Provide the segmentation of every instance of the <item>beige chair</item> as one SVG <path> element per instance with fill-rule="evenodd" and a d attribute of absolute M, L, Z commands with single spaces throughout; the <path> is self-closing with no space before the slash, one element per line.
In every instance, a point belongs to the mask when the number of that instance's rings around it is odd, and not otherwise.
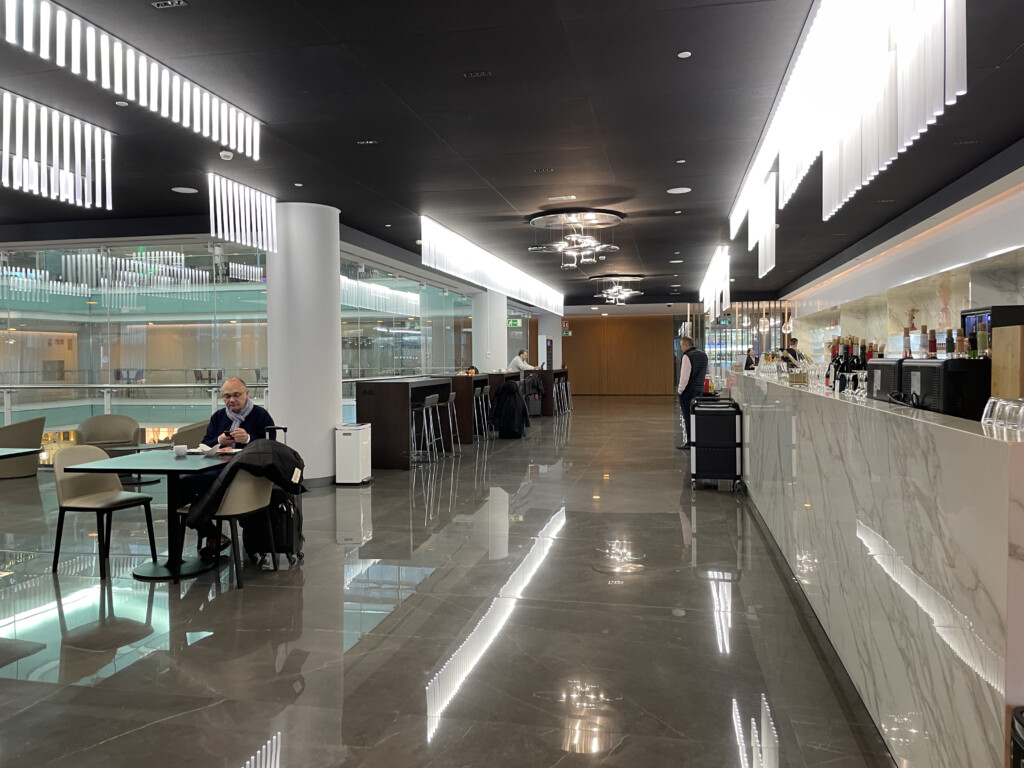
<path fill-rule="evenodd" d="M 210 421 L 201 421 L 184 426 L 178 429 L 173 436 L 172 439 L 174 445 L 184 445 L 190 448 L 197 448 L 200 444 L 205 434 Z"/>
<path fill-rule="evenodd" d="M 81 422 L 76 429 L 78 445 L 98 446 L 111 455 L 127 452 L 127 450 L 117 451 L 117 447 L 133 446 L 138 443 L 138 434 L 139 426 L 136 420 L 127 416 L 116 414 L 103 414 L 90 417 Z"/>
<path fill-rule="evenodd" d="M 240 541 L 237 520 L 242 517 L 250 515 L 261 514 L 264 519 L 269 539 L 273 547 L 273 534 L 269 510 L 269 506 L 274 485 L 269 479 L 255 476 L 245 470 L 239 470 L 232 479 L 213 519 L 218 522 L 218 538 L 221 534 L 222 522 L 226 520 L 230 524 L 236 583 L 238 588 L 244 588 L 241 567 Z M 276 551 L 272 553 L 274 571 L 278 570 L 278 556 Z M 188 514 L 188 507 L 182 507 L 178 511 L 181 516 Z M 179 537 L 183 547 L 185 535 Z"/>
<path fill-rule="evenodd" d="M 45 418 L 41 417 L 16 423 L 0 428 L 0 447 L 9 448 L 33 448 L 41 446 L 42 433 L 44 428 Z M 0 460 L 0 479 L 36 476 L 38 465 L 38 455 L 9 458 Z"/>
<path fill-rule="evenodd" d="M 52 571 L 56 572 L 65 517 L 67 511 L 92 512 L 96 513 L 100 561 L 100 579 L 106 579 L 110 544 L 112 515 L 114 511 L 141 505 L 144 509 L 152 558 L 156 563 L 157 557 L 151 509 L 152 496 L 124 491 L 120 481 L 115 473 L 90 473 L 66 472 L 66 467 L 106 459 L 108 455 L 98 446 L 81 445 L 63 448 L 56 453 L 54 460 L 55 481 L 59 512 L 52 567 Z"/>

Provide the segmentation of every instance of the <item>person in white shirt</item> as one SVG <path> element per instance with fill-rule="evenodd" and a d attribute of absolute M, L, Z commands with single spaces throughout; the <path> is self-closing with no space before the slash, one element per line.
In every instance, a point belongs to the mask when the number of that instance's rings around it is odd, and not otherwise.
<path fill-rule="evenodd" d="M 513 372 L 518 372 L 528 370 L 536 370 L 538 367 L 533 366 L 528 363 L 528 350 L 524 349 L 520 349 L 516 356 L 512 358 L 507 369 Z"/>

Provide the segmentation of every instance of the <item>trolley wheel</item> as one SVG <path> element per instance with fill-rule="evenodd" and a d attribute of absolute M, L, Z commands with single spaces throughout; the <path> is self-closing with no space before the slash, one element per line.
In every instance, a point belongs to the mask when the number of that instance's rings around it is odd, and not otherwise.
<path fill-rule="evenodd" d="M 297 561 L 297 559 L 296 555 L 292 554 L 287 554 L 287 559 L 290 565 L 295 565 Z"/>

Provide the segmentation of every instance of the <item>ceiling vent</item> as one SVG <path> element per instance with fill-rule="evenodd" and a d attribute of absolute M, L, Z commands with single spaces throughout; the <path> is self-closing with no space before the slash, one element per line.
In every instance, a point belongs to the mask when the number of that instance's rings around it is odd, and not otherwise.
<path fill-rule="evenodd" d="M 164 9 L 187 6 L 189 4 L 184 0 L 156 0 L 150 3 L 155 9 Z"/>
<path fill-rule="evenodd" d="M 493 73 L 490 71 L 471 71 L 462 73 L 462 77 L 466 79 L 475 79 L 492 77 Z"/>

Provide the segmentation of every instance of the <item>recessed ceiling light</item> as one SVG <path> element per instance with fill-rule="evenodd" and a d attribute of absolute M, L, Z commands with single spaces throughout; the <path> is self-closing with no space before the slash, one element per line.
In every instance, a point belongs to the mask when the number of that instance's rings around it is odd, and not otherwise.
<path fill-rule="evenodd" d="M 730 278 L 730 282 L 735 282 L 735 278 Z"/>
<path fill-rule="evenodd" d="M 683 263 L 683 260 L 679 259 L 674 259 L 676 260 L 670 260 L 669 263 L 674 264 Z"/>
<path fill-rule="evenodd" d="M 563 195 L 559 196 L 551 196 L 547 198 L 550 201 L 567 201 L 576 200 L 578 196 L 572 195 Z"/>
<path fill-rule="evenodd" d="M 682 51 L 677 54 L 677 57 L 681 59 L 686 59 L 691 57 L 692 53 L 689 51 Z"/>
<path fill-rule="evenodd" d="M 675 195 L 678 194 L 684 194 L 688 193 L 692 191 L 690 187 L 675 187 L 667 190 L 667 193 Z"/>
<path fill-rule="evenodd" d="M 595 306 L 593 306 L 589 308 L 593 311 L 595 311 L 599 308 Z"/>
<path fill-rule="evenodd" d="M 119 107 L 128 107 L 130 102 L 118 100 L 120 101 L 115 101 L 115 105 Z"/>
<path fill-rule="evenodd" d="M 196 194 L 199 192 L 196 188 L 181 186 L 171 187 L 171 191 L 180 194 Z"/>
<path fill-rule="evenodd" d="M 375 145 L 379 143 L 378 140 L 369 139 L 365 140 L 357 140 L 357 145 Z"/>
<path fill-rule="evenodd" d="M 422 244 L 422 240 L 421 239 L 417 239 L 416 241 L 415 239 L 415 244 L 420 245 Z"/>
<path fill-rule="evenodd" d="M 680 275 L 676 274 L 673 274 L 672 277 L 677 277 Z"/>
<path fill-rule="evenodd" d="M 681 252 L 680 251 L 676 251 L 675 250 L 674 255 L 680 255 Z"/>
<path fill-rule="evenodd" d="M 293 184 L 295 187 L 299 187 L 299 188 L 303 187 L 303 183 L 299 182 L 297 182 Z"/>
<path fill-rule="evenodd" d="M 677 159 L 675 162 L 678 164 L 685 164 L 687 160 L 683 159 Z"/>
<path fill-rule="evenodd" d="M 675 213 L 674 214 L 678 215 L 682 213 L 682 211 L 681 210 L 677 210 L 673 212 Z"/>
<path fill-rule="evenodd" d="M 669 286 L 673 288 L 679 288 L 682 286 L 679 284 L 673 284 Z"/>
<path fill-rule="evenodd" d="M 384 224 L 385 228 L 390 228 L 393 226 L 390 224 Z"/>
<path fill-rule="evenodd" d="M 608 316 L 608 313 L 601 313 L 601 316 Z"/>

